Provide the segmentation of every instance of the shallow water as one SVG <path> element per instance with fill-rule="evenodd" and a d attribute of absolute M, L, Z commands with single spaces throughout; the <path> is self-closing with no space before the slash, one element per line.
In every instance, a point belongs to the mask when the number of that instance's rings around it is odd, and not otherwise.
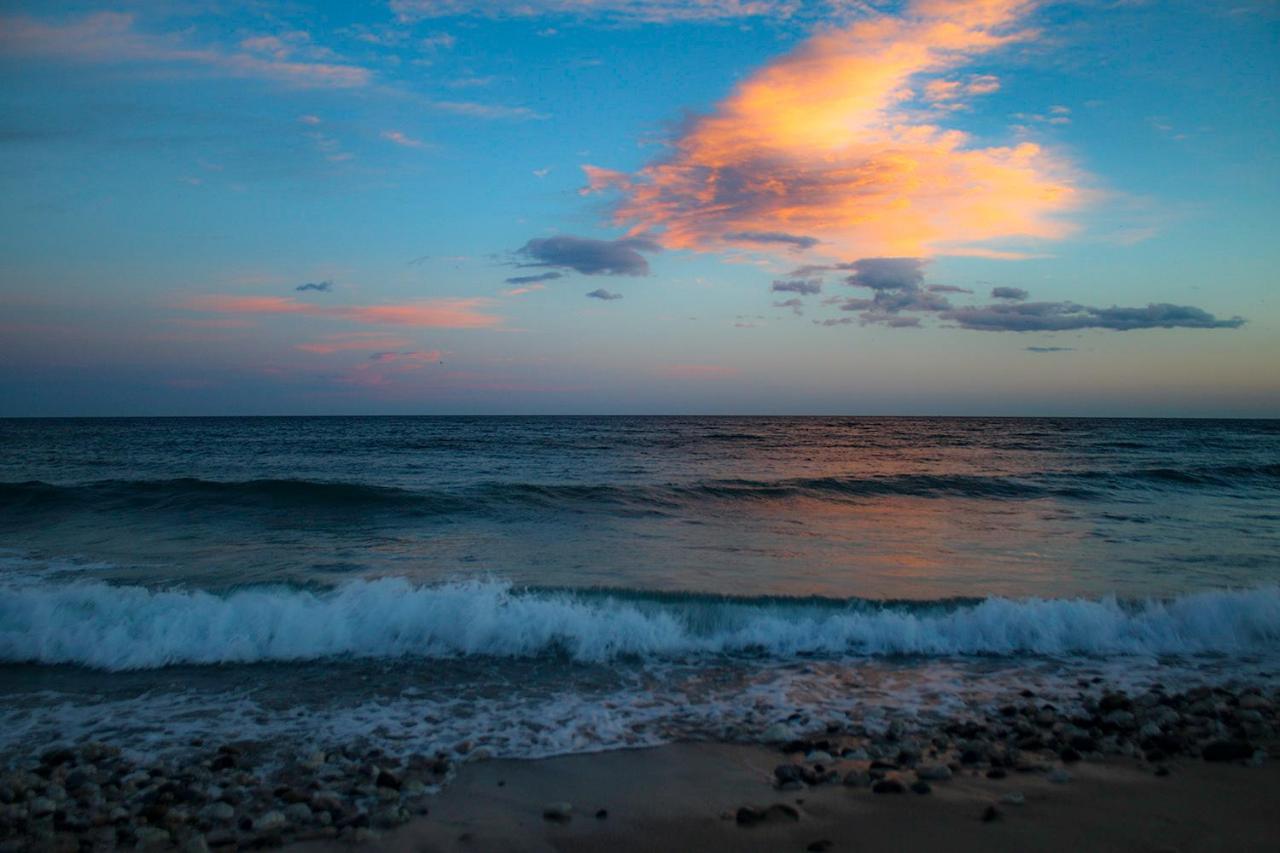
<path fill-rule="evenodd" d="M 0 736 L 6 753 L 51 740 L 95 736 L 157 749 L 218 737 L 369 739 L 407 750 L 471 739 L 501 755 L 539 755 L 702 737 L 750 739 L 780 720 L 797 726 L 901 711 L 940 714 L 1033 680 L 1066 694 L 1094 675 L 1178 684 L 1276 677 L 1280 653 L 1280 422 L 909 418 L 230 418 L 0 421 Z"/>

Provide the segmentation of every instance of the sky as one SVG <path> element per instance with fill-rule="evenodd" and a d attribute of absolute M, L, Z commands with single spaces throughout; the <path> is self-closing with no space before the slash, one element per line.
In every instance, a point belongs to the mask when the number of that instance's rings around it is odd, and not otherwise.
<path fill-rule="evenodd" d="M 299 414 L 825 414 L 1280 416 L 1280 3 L 1270 0 L 1035 2 L 1031 0 L 520 0 L 13 2 L 0 1 L 0 416 Z"/>

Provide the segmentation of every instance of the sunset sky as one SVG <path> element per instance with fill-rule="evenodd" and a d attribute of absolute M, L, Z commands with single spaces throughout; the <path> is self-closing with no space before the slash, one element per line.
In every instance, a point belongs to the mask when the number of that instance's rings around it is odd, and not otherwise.
<path fill-rule="evenodd" d="M 390 0 L 386 2 L 8 2 L 0 4 L 0 415 L 471 413 L 762 413 L 1280 416 L 1280 4 L 1272 0 L 1085 0 L 1081 2 L 786 0 Z"/>

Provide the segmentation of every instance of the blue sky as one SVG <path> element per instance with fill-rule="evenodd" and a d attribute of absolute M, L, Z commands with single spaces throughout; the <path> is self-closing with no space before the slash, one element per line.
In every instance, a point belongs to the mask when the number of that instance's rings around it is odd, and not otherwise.
<path fill-rule="evenodd" d="M 439 0 L 363 4 L 5 3 L 0 24 L 0 414 L 816 412 L 821 413 L 1280 415 L 1280 311 L 1276 305 L 1280 17 L 1274 3 L 923 1 L 914 3 L 537 0 L 520 5 Z"/>

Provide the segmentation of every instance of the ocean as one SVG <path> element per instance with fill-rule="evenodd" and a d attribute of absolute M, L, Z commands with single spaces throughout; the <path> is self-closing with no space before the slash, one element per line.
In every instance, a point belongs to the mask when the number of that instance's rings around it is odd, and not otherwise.
<path fill-rule="evenodd" d="M 155 756 L 231 740 L 254 740 L 284 752 L 356 742 L 391 752 L 530 757 L 696 740 L 756 741 L 854 723 L 872 727 L 892 716 L 960 715 L 1016 688 L 1065 697 L 1089 681 L 1174 687 L 1276 679 L 1280 660 L 1280 421 L 782 417 L 303 418 L 0 419 L 0 757 L 11 758 L 52 743 L 102 740 Z"/>

